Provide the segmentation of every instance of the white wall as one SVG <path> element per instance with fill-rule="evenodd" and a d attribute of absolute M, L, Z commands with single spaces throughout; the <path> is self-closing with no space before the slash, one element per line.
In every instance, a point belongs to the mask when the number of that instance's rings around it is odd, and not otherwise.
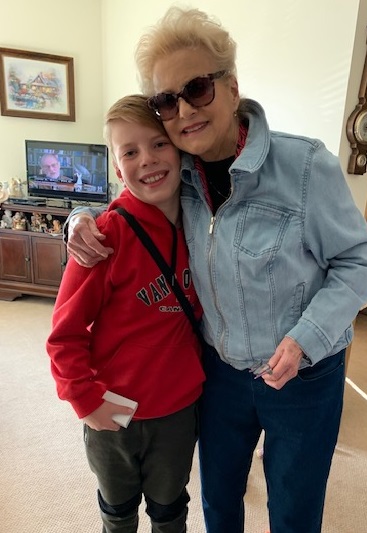
<path fill-rule="evenodd" d="M 76 122 L 67 122 L 55 120 L 35 119 L 0 116 L 0 181 L 9 181 L 10 176 L 25 179 L 25 152 L 24 139 L 31 139 L 61 141 L 97 142 L 103 141 L 102 130 L 103 101 L 101 72 L 102 66 L 101 0 L 63 0 L 55 3 L 44 0 L 1 0 L 0 19 L 0 47 L 20 49 L 44 53 L 74 57 L 74 64 L 76 111 Z"/>
<path fill-rule="evenodd" d="M 357 95 L 366 49 L 367 0 L 236 0 L 196 0 L 177 4 L 200 8 L 219 18 L 238 43 L 238 75 L 242 94 L 259 101 L 265 108 L 271 128 L 298 133 L 321 138 L 332 152 L 339 155 L 345 173 L 350 150 L 345 133 L 345 121 L 357 102 Z M 122 95 L 139 90 L 133 56 L 137 40 L 146 27 L 156 22 L 173 2 L 168 0 L 66 0 L 53 5 L 47 0 L 1 0 L 0 46 L 74 57 L 76 96 L 76 123 L 0 116 L 0 182 L 14 176 L 25 178 L 24 138 L 65 141 L 102 142 L 103 115 L 110 105 Z M 358 207 L 364 212 L 367 196 L 367 173 L 363 176 L 346 176 Z"/>
<path fill-rule="evenodd" d="M 132 53 L 143 30 L 157 21 L 171 4 L 197 7 L 217 17 L 230 32 L 238 44 L 237 64 L 240 89 L 243 95 L 258 100 L 265 108 L 271 128 L 321 138 L 332 152 L 338 155 L 341 148 L 347 153 L 345 130 L 345 107 L 354 43 L 357 49 L 359 63 L 365 52 L 365 37 L 360 32 L 355 41 L 358 8 L 361 2 L 359 29 L 366 26 L 367 0 L 255 0 L 201 0 L 197 2 L 174 2 L 167 0 L 156 2 L 149 0 L 105 0 L 103 4 L 105 73 L 104 100 L 106 109 L 122 95 L 139 90 Z M 346 176 L 359 209 L 364 211 L 367 195 L 367 175 L 360 177 Z M 357 90 L 350 94 L 351 100 L 357 94 Z M 343 157 L 343 170 L 348 167 Z M 356 72 L 357 84 L 360 73 Z"/>
<path fill-rule="evenodd" d="M 243 95 L 256 99 L 265 107 L 271 128 L 321 137 L 333 152 L 338 153 L 344 110 L 345 98 L 352 55 L 356 21 L 359 0 L 256 0 L 199 0 L 200 8 L 219 18 L 238 44 L 238 73 L 240 89 Z M 133 52 L 139 37 L 147 26 L 154 23 L 174 2 L 163 0 L 153 3 L 149 0 L 106 0 L 104 4 L 108 34 L 106 38 L 105 56 L 110 67 L 107 72 L 107 103 L 111 103 L 121 95 L 137 89 Z"/>

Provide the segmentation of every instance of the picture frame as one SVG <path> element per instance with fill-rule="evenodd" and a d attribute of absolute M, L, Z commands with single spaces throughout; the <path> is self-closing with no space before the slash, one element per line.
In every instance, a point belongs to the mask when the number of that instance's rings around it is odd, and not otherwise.
<path fill-rule="evenodd" d="M 73 58 L 29 51 L 5 48 L 0 48 L 0 95 L 1 115 L 6 116 L 54 120 L 70 121 L 75 122 L 75 106 L 74 67 Z"/>

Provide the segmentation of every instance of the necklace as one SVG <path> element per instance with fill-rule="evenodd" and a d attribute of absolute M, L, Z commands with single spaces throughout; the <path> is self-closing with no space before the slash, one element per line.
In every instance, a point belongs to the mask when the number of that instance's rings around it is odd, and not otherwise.
<path fill-rule="evenodd" d="M 214 192 L 225 200 L 227 200 L 229 197 L 231 193 L 231 188 L 230 183 L 226 183 L 225 185 L 226 185 L 225 189 L 228 189 L 228 192 L 225 194 L 219 190 L 218 189 L 211 180 L 207 177 L 207 182 L 209 187 L 209 191 L 211 188 Z"/>

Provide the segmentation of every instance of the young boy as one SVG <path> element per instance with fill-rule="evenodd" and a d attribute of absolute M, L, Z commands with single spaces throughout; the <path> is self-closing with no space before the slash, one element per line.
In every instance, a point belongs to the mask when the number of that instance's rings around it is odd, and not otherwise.
<path fill-rule="evenodd" d="M 187 251 L 180 219 L 180 158 L 178 150 L 172 145 L 162 125 L 148 108 L 144 96 L 136 95 L 119 99 L 107 113 L 105 129 L 106 139 L 117 175 L 126 187 L 121 195 L 98 220 L 98 229 L 106 235 L 106 243 L 114 249 L 114 254 L 91 269 L 81 267 L 71 257 L 65 271 L 54 309 L 52 332 L 46 342 L 59 397 L 70 402 L 77 414 L 84 421 L 86 450 L 89 463 L 98 480 L 98 499 L 105 533 L 136 533 L 138 525 L 138 508 L 143 493 L 154 533 L 181 533 L 186 531 L 187 504 L 190 499 L 186 491 L 197 434 L 196 401 L 201 394 L 204 375 L 200 360 L 200 344 L 188 319 L 155 262 L 124 218 L 115 209 L 121 205 L 141 223 L 176 274 L 177 279 L 200 319 L 201 310 L 190 276 Z M 115 422 L 116 416 L 133 412 L 128 408 L 104 399 L 106 390 L 138 402 L 138 407 L 127 429 Z"/>

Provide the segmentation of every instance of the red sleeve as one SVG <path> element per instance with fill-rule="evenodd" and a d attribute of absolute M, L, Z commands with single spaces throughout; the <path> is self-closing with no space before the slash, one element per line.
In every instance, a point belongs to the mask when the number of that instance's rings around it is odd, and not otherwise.
<path fill-rule="evenodd" d="M 96 409 L 103 403 L 102 396 L 105 391 L 101 389 L 101 385 L 93 381 L 93 371 L 90 366 L 90 353 L 89 349 L 91 338 L 90 327 L 109 295 L 110 287 L 110 280 L 109 271 L 113 255 L 110 258 L 102 261 L 92 268 L 80 267 L 73 258 L 69 259 L 56 300 L 52 320 L 52 331 L 47 341 L 46 347 L 51 360 L 51 371 L 56 383 L 59 397 L 70 402 L 80 418 L 85 417 Z M 108 239 L 112 245 L 113 239 Z"/>

